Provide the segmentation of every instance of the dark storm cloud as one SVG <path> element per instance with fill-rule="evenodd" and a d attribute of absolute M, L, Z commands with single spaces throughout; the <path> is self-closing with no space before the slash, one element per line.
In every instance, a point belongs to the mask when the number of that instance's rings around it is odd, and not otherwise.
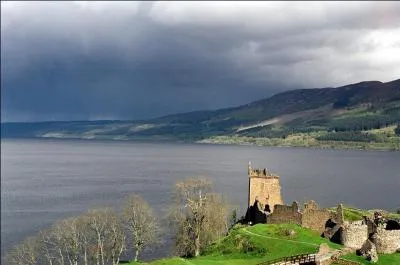
<path fill-rule="evenodd" d="M 12 2 L 2 2 L 2 63 L 2 120 L 107 119 L 111 118 L 136 119 L 158 116 L 176 112 L 232 106 L 265 97 L 282 90 L 293 88 L 331 86 L 372 79 L 386 81 L 398 78 L 400 59 L 392 54 L 399 52 L 400 20 L 397 15 L 400 11 L 399 3 L 351 2 L 305 3 L 253 2 Z"/>

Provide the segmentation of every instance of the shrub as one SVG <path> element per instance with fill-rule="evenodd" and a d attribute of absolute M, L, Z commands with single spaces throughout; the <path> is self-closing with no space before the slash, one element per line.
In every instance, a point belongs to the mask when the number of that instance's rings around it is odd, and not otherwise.
<path fill-rule="evenodd" d="M 400 136 L 400 124 L 398 124 L 394 131 L 397 136 Z"/>

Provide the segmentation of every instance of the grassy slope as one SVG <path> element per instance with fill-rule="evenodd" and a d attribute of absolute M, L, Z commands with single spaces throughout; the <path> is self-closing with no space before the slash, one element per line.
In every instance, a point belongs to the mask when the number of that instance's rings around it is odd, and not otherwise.
<path fill-rule="evenodd" d="M 396 265 L 400 264 L 400 253 L 396 253 L 394 254 L 383 254 L 379 255 L 379 259 L 377 263 L 372 263 L 368 261 L 367 261 L 362 257 L 358 256 L 355 254 L 349 254 L 344 256 L 343 258 L 345 259 L 359 262 L 360 264 L 371 265 L 369 264 L 382 265 Z"/>
<path fill-rule="evenodd" d="M 363 210 L 348 206 L 343 206 L 344 219 L 347 221 L 352 221 L 363 220 L 363 216 L 370 216 L 372 217 L 375 210 Z M 400 214 L 393 213 L 382 210 L 378 210 L 381 212 L 386 216 L 390 218 L 399 219 L 400 219 Z M 334 208 L 330 208 L 330 210 L 336 211 L 336 207 L 332 207 Z"/>
<path fill-rule="evenodd" d="M 261 224 L 250 227 L 242 227 L 232 230 L 228 236 L 216 242 L 207 249 L 202 257 L 190 259 L 184 259 L 176 257 L 154 261 L 150 263 L 154 265 L 183 264 L 205 265 L 218 264 L 235 264 L 239 265 L 243 264 L 256 264 L 265 261 L 287 256 L 300 254 L 313 253 L 318 251 L 319 244 L 323 243 L 327 243 L 333 248 L 339 249 L 341 246 L 330 242 L 309 229 L 302 228 L 299 226 L 291 224 L 273 225 L 264 225 Z M 282 235 L 282 231 L 290 229 L 295 231 L 295 236 L 288 236 Z"/>
<path fill-rule="evenodd" d="M 326 243 L 333 249 L 341 249 L 343 246 L 330 242 L 311 230 L 292 224 L 281 224 L 277 225 L 273 224 L 267 225 L 259 224 L 252 227 L 238 226 L 230 231 L 229 235 L 215 242 L 198 258 L 187 259 L 176 257 L 167 258 L 153 261 L 148 264 L 154 265 L 219 265 L 232 264 L 234 265 L 257 264 L 261 262 L 298 254 L 317 253 L 319 244 Z M 373 210 L 367 211 L 345 206 L 344 209 L 344 215 L 346 220 L 361 220 L 362 216 L 372 214 Z M 396 265 L 400 264 L 400 253 L 379 255 L 379 262 L 375 265 Z M 373 264 L 355 254 L 349 254 L 343 257 L 349 260 L 356 261 L 366 265 Z M 287 236 L 284 232 L 288 230 L 296 231 L 294 236 Z M 393 217 L 400 218 L 400 214 L 389 214 Z"/>

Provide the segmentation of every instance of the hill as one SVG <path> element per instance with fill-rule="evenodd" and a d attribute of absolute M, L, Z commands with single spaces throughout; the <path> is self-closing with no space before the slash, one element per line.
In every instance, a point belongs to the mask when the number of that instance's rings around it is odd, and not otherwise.
<path fill-rule="evenodd" d="M 293 224 L 258 224 L 254 226 L 237 226 L 232 229 L 227 236 L 217 241 L 207 248 L 200 257 L 188 259 L 178 257 L 174 257 L 157 260 L 143 264 L 162 265 L 185 265 L 189 264 L 196 265 L 221 265 L 228 264 L 247 265 L 264 263 L 286 257 L 296 255 L 316 253 L 318 252 L 320 244 L 326 243 L 333 251 L 343 249 L 342 245 L 336 244 L 331 242 L 327 239 L 323 238 L 317 233 L 309 229 Z M 379 261 L 375 265 L 392 265 L 397 264 L 400 260 L 400 253 L 394 254 L 383 254 L 379 255 Z M 352 260 L 356 261 L 360 264 L 369 264 L 371 263 L 355 254 L 348 254 L 343 257 L 348 260 Z M 137 263 L 129 263 L 133 265 Z"/>
<path fill-rule="evenodd" d="M 1 129 L 2 137 L 43 137 L 66 138 L 130 140 L 140 139 L 197 141 L 205 143 L 229 143 L 271 145 L 296 146 L 335 147 L 366 148 L 400 150 L 400 129 L 396 130 L 397 126 L 400 122 L 400 79 L 390 82 L 368 81 L 335 88 L 303 89 L 287 91 L 268 98 L 237 107 L 210 111 L 197 111 L 166 116 L 154 119 L 138 121 L 84 121 L 62 122 L 20 123 L 3 123 Z"/>
<path fill-rule="evenodd" d="M 342 246 L 330 242 L 311 230 L 292 224 L 270 225 L 259 224 L 251 227 L 238 227 L 230 231 L 228 235 L 211 245 L 200 257 L 191 259 L 185 259 L 176 257 L 167 259 L 158 260 L 150 263 L 155 265 L 182 264 L 197 264 L 201 265 L 212 264 L 256 264 L 294 255 L 317 253 L 319 248 L 319 244 L 326 243 L 333 249 L 340 249 Z M 293 235 L 287 235 L 286 231 L 292 231 Z"/>

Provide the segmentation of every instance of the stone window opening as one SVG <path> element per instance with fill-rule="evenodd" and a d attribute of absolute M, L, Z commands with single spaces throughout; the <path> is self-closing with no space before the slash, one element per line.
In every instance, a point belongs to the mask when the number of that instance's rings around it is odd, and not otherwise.
<path fill-rule="evenodd" d="M 388 230 L 400 230 L 400 223 L 398 221 L 392 220 L 388 220 L 386 224 L 386 225 L 385 229 Z"/>

